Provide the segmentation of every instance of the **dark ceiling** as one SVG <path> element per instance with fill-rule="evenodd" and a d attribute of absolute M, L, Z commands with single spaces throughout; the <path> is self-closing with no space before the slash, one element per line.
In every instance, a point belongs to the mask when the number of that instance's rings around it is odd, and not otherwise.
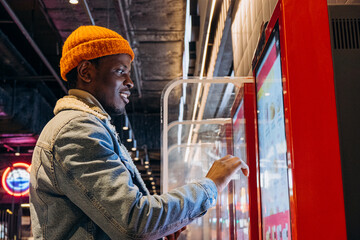
<path fill-rule="evenodd" d="M 140 158 L 145 159 L 145 154 L 147 149 L 153 176 L 155 177 L 157 190 L 159 190 L 160 178 L 160 99 L 163 88 L 170 81 L 182 75 L 182 64 L 186 1 L 182 0 L 80 0 L 77 5 L 70 4 L 68 0 L 0 0 L 0 155 L 0 163 L 3 167 L 9 165 L 9 161 L 13 161 L 15 152 L 21 153 L 25 161 L 30 161 L 32 150 L 37 137 L 45 123 L 53 116 L 52 110 L 57 100 L 66 94 L 66 83 L 60 80 L 59 63 L 63 43 L 67 36 L 80 25 L 89 25 L 93 24 L 106 27 L 116 31 L 129 41 L 136 55 L 132 70 L 132 78 L 135 84 L 127 109 L 128 115 L 140 150 Z M 125 142 L 128 132 L 121 129 L 125 119 L 120 116 L 114 121 L 128 148 L 132 145 Z M 147 184 L 151 187 L 150 181 L 143 164 L 138 160 L 137 165 Z"/>

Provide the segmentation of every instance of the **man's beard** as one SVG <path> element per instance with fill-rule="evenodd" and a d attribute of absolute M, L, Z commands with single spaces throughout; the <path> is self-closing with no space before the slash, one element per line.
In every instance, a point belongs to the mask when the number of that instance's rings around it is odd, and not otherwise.
<path fill-rule="evenodd" d="M 117 108 L 114 106 L 103 105 L 103 107 L 107 113 L 111 116 L 116 116 L 123 115 L 125 112 L 125 107 L 121 109 L 119 108 Z"/>

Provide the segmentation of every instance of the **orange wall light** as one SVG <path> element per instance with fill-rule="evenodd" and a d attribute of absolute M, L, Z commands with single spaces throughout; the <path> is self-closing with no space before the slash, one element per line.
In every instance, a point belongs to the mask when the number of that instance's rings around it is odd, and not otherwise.
<path fill-rule="evenodd" d="M 2 185 L 6 192 L 11 195 L 14 196 L 18 197 L 27 195 L 29 193 L 30 173 L 30 165 L 26 163 L 22 163 L 20 162 L 18 163 L 14 163 L 12 167 L 8 167 L 4 172 L 2 176 Z"/>

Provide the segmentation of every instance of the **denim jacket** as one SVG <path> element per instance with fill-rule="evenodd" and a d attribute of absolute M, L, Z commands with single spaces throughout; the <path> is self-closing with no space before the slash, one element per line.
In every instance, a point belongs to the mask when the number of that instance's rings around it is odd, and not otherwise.
<path fill-rule="evenodd" d="M 108 117 L 100 108 L 74 96 L 66 96 L 58 101 L 54 111 L 55 116 L 44 128 L 37 142 L 33 155 L 30 182 L 30 208 L 33 234 L 35 239 L 155 239 L 173 233 L 203 214 L 216 203 L 217 191 L 214 182 L 209 179 L 204 178 L 161 195 L 150 195 L 138 171 L 125 147 L 118 141 L 117 134 Z"/>

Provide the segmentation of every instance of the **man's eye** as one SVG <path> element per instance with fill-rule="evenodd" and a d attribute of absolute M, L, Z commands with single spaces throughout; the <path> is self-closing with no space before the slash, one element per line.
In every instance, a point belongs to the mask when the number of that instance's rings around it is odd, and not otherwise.
<path fill-rule="evenodd" d="M 121 69 L 117 69 L 119 70 L 116 70 L 116 73 L 120 75 L 125 74 L 125 71 Z"/>

